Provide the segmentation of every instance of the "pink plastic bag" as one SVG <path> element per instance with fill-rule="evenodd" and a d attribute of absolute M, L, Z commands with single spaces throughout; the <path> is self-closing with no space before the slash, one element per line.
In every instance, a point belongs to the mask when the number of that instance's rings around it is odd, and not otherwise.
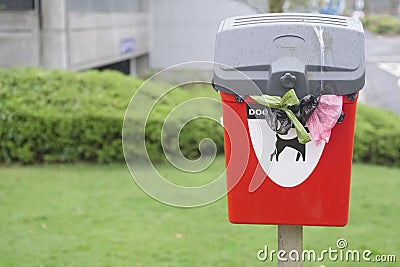
<path fill-rule="evenodd" d="M 331 131 L 336 124 L 340 117 L 342 112 L 343 102 L 342 96 L 330 95 L 324 95 L 320 97 L 320 102 L 318 106 L 308 120 L 306 124 L 310 132 L 311 137 L 317 146 L 321 145 L 324 140 L 327 144 L 330 141 Z"/>

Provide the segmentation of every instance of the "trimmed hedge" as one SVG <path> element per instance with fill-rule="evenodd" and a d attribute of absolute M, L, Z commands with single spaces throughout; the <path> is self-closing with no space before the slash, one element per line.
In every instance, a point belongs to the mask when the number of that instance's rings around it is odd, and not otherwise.
<path fill-rule="evenodd" d="M 221 113 L 221 105 L 212 101 L 204 103 L 186 104 L 184 109 L 180 109 L 176 112 L 171 114 L 174 109 L 186 101 L 201 97 L 214 98 L 219 98 L 219 96 L 210 86 L 198 85 L 188 87 L 175 89 L 159 100 L 151 112 L 148 119 L 145 130 L 147 151 L 152 161 L 160 162 L 166 160 L 164 150 L 171 155 L 178 155 L 180 150 L 183 155 L 190 159 L 195 159 L 200 156 L 199 145 L 204 138 L 210 137 L 214 142 L 217 149 L 217 153 L 223 154 L 223 128 L 219 123 L 208 119 L 199 118 L 192 120 L 191 119 L 204 115 L 204 109 L 207 109 L 207 114 L 211 114 L 215 118 L 219 120 Z M 154 95 L 158 95 L 157 90 L 157 85 L 153 84 L 153 89 L 146 86 L 145 91 L 149 96 L 149 101 L 155 102 Z M 127 118 L 129 125 L 136 125 L 140 124 L 138 120 L 143 120 L 143 116 L 130 115 Z M 125 152 L 133 153 L 133 157 L 138 158 L 145 156 L 132 145 Z M 212 154 L 214 147 L 207 144 L 205 147 L 202 147 L 202 151 L 206 156 Z M 169 124 L 162 129 L 167 116 L 170 115 L 173 119 L 169 118 Z M 161 145 L 161 133 L 163 129 L 164 138 L 163 142 L 164 148 Z M 140 131 L 137 128 L 135 132 L 137 135 Z"/>
<path fill-rule="evenodd" d="M 356 126 L 354 150 L 354 161 L 359 162 L 363 162 L 393 166 L 400 166 L 400 117 L 393 113 L 364 105 L 359 105 L 356 122 Z"/>
<path fill-rule="evenodd" d="M 365 17 L 364 17 L 362 21 L 365 27 L 371 31 L 380 34 L 400 34 L 400 21 L 398 17 L 387 15 L 369 15 Z"/>
<path fill-rule="evenodd" d="M 123 161 L 120 137 L 121 136 L 122 118 L 127 104 L 127 100 L 141 83 L 114 72 L 103 72 L 92 71 L 85 73 L 78 73 L 63 71 L 55 71 L 33 68 L 0 69 L 0 160 L 7 163 L 16 162 L 28 163 L 47 162 L 73 162 L 79 160 L 85 160 L 102 162 Z"/>
<path fill-rule="evenodd" d="M 122 150 L 121 133 L 124 117 L 127 106 L 134 93 L 144 81 L 133 78 L 114 71 L 91 71 L 82 73 L 56 70 L 50 70 L 34 68 L 17 68 L 5 69 L 0 68 L 0 161 L 5 163 L 20 162 L 26 164 L 48 162 L 73 162 L 82 160 L 103 163 L 124 161 Z M 153 111 L 149 119 L 146 130 L 146 145 L 153 160 L 160 161 L 164 159 L 160 139 L 161 130 L 166 114 L 179 103 L 198 95 L 206 95 L 213 90 L 204 87 L 191 90 L 176 89 L 161 100 Z M 198 146 L 191 146 L 199 143 L 204 135 L 210 132 L 214 136 L 220 136 L 216 142 L 221 150 L 223 143 L 222 127 L 215 127 L 215 123 L 209 120 L 198 120 L 189 128 L 185 127 L 182 132 L 180 145 L 184 155 L 192 158 L 199 155 Z M 157 83 L 147 92 L 148 101 L 153 101 L 157 90 Z M 143 156 L 139 151 L 133 151 L 138 157 Z M 174 150 L 173 146 L 167 145 L 166 150 Z M 176 120 L 178 127 L 180 122 Z M 204 129 L 210 129 L 207 133 Z"/>
<path fill-rule="evenodd" d="M 19 162 L 26 164 L 49 162 L 65 162 L 86 161 L 104 163 L 123 161 L 121 138 L 121 132 L 125 111 L 132 96 L 143 81 L 111 71 L 100 72 L 92 71 L 82 73 L 63 71 L 54 71 L 35 68 L 0 69 L 0 162 L 6 163 Z M 400 117 L 392 113 L 359 104 L 356 127 L 354 161 L 396 166 L 400 166 Z M 165 160 L 160 140 L 161 130 L 167 114 L 175 107 L 186 100 L 201 96 L 219 98 L 218 94 L 206 86 L 196 86 L 189 89 L 178 88 L 159 101 L 150 116 L 146 129 L 146 144 L 150 157 L 156 161 Z M 179 145 L 183 154 L 190 158 L 196 158 L 200 154 L 198 146 L 202 139 L 208 137 L 214 140 L 219 153 L 223 154 L 223 129 L 215 122 L 205 119 L 198 119 L 189 123 L 182 129 L 179 139 Z M 185 121 L 183 116 L 176 116 L 171 127 L 166 128 L 166 135 L 176 136 L 176 129 L 181 127 Z M 154 101 L 158 84 L 151 84 L 152 89 L 147 92 L 148 101 Z M 173 140 L 167 139 L 165 149 L 171 152 L 177 150 Z M 189 112 L 193 115 L 202 115 L 202 110 L 194 105 Z M 131 152 L 140 159 L 143 155 L 133 147 Z M 213 151 L 211 146 L 203 148 L 206 153 Z M 215 104 L 215 112 L 219 114 L 221 107 Z"/>

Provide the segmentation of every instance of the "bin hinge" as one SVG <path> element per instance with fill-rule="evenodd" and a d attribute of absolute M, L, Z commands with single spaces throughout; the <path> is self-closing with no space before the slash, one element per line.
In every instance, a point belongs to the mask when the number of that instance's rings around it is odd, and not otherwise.
<path fill-rule="evenodd" d="M 345 113 L 342 111 L 340 116 L 337 122 L 339 124 L 343 122 L 345 118 Z"/>
<path fill-rule="evenodd" d="M 214 83 L 214 78 L 211 82 L 211 84 L 214 90 L 217 92 L 221 91 L 224 92 L 223 88 L 221 86 L 221 88 Z M 241 103 L 246 102 L 244 101 L 245 97 L 235 94 L 234 95 L 235 99 L 237 103 Z"/>
<path fill-rule="evenodd" d="M 346 98 L 351 101 L 355 101 L 357 99 L 358 93 L 352 93 L 354 94 L 350 94 L 346 95 Z"/>
<path fill-rule="evenodd" d="M 214 79 L 212 79 L 211 84 L 213 89 L 217 92 L 219 92 L 219 91 L 214 82 Z"/>
<path fill-rule="evenodd" d="M 235 94 L 234 96 L 237 103 L 243 103 L 244 101 L 244 97 L 243 97 L 239 95 L 237 95 Z"/>

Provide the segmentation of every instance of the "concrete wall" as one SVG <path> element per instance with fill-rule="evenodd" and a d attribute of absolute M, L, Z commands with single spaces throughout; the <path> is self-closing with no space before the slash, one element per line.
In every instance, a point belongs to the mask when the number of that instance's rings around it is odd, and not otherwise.
<path fill-rule="evenodd" d="M 215 36 L 221 21 L 226 17 L 251 14 L 257 13 L 257 8 L 248 4 L 258 1 L 226 0 L 149 0 L 151 6 L 147 9 L 147 1 L 142 2 L 142 9 L 102 11 L 87 9 L 72 8 L 70 0 L 41 0 L 40 15 L 38 10 L 26 11 L 0 11 L 0 66 L 28 65 L 77 70 L 83 70 L 139 57 L 135 71 L 140 72 L 140 66 L 146 65 L 146 57 L 150 52 L 151 58 L 150 67 L 158 69 L 184 62 L 200 60 L 212 61 L 214 52 Z M 129 50 L 123 50 L 124 42 L 128 42 Z M 97 8 L 95 0 L 90 2 Z"/>
<path fill-rule="evenodd" d="M 365 9 L 366 13 L 376 13 L 387 14 L 398 15 L 398 7 L 400 3 L 398 0 L 378 0 L 380 1 L 372 0 L 365 0 Z"/>
<path fill-rule="evenodd" d="M 42 24 L 41 33 L 41 49 L 42 53 L 41 62 L 41 66 L 48 68 L 54 68 L 69 69 L 69 63 L 68 32 L 67 9 L 67 0 L 41 0 L 41 26 Z"/>
<path fill-rule="evenodd" d="M 149 53 L 148 44 L 149 35 L 148 18 L 148 13 L 142 12 L 70 12 L 68 17 L 69 19 L 69 40 L 70 68 L 75 70 L 86 69 L 98 66 L 105 65 L 143 55 Z M 124 43 L 131 47 L 128 50 L 123 48 Z"/>
<path fill-rule="evenodd" d="M 253 14 L 257 13 L 256 9 L 250 7 L 244 1 L 230 0 L 205 0 L 199 1 L 177 0 L 152 0 L 150 6 L 151 22 L 150 61 L 150 68 L 160 69 L 181 63 L 192 61 L 213 61 L 214 50 L 216 33 L 222 20 L 232 16 Z"/>
<path fill-rule="evenodd" d="M 140 12 L 121 12 L 69 11 L 68 6 L 68 0 L 42 0 L 42 66 L 52 68 L 59 68 L 75 70 L 83 70 L 106 65 L 144 55 L 149 52 L 148 45 L 149 34 L 148 19 L 148 13 L 144 11 Z M 128 50 L 121 48 L 126 42 L 131 46 Z"/>
<path fill-rule="evenodd" d="M 29 11 L 0 11 L 0 66 L 38 66 L 40 63 L 39 28 L 39 19 L 38 12 L 34 10 Z"/>

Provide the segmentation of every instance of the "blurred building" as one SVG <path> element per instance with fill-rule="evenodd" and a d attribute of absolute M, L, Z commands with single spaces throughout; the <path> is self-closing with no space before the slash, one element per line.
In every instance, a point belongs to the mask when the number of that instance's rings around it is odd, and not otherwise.
<path fill-rule="evenodd" d="M 151 24 L 152 30 L 150 62 L 152 67 L 157 69 L 166 67 L 184 62 L 193 61 L 213 61 L 213 57 L 216 33 L 222 20 L 228 17 L 233 16 L 253 14 L 257 13 L 266 8 L 253 1 L 253 5 L 245 1 L 219 0 L 203 0 L 199 1 L 193 0 L 153 0 Z M 262 1 L 265 5 L 267 1 Z"/>
<path fill-rule="evenodd" d="M 19 66 L 23 65 L 76 70 L 82 70 L 106 66 L 111 64 L 129 72 L 134 73 L 144 65 L 149 52 L 149 16 L 147 0 L 120 0 L 116 1 L 108 0 L 0 0 L 0 66 Z"/>
<path fill-rule="evenodd" d="M 365 4 L 365 12 L 368 13 L 378 13 L 385 14 L 398 15 L 400 2 L 399 0 L 364 0 Z"/>
<path fill-rule="evenodd" d="M 263 0 L 111 0 L 0 0 L 0 66 L 36 66 L 74 70 L 85 70 L 95 68 L 116 68 L 126 73 L 139 74 L 148 68 L 159 69 L 176 64 L 196 60 L 213 61 L 215 35 L 221 21 L 226 17 L 258 13 L 267 10 L 267 1 Z"/>

